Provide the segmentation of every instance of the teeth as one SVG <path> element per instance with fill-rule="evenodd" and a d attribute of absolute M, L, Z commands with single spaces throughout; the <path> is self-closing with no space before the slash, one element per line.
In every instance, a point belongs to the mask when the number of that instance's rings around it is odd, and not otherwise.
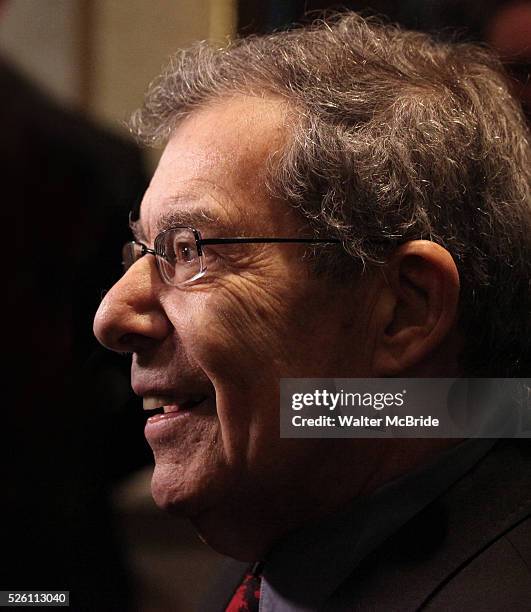
<path fill-rule="evenodd" d="M 143 409 L 146 411 L 158 409 L 171 406 L 177 407 L 185 405 L 195 405 L 203 401 L 207 397 L 204 395 L 195 395 L 190 397 L 187 399 L 182 398 L 180 399 L 172 399 L 168 397 L 156 396 L 147 396 L 143 398 Z"/>
<path fill-rule="evenodd" d="M 154 396 L 152 397 L 143 397 L 143 410 L 151 410 L 158 409 L 162 407 L 169 402 L 166 397 L 166 399 Z"/>

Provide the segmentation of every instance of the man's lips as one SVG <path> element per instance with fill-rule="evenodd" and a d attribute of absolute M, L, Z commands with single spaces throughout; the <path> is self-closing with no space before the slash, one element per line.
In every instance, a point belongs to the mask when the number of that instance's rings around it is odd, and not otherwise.
<path fill-rule="evenodd" d="M 211 418 L 216 415 L 216 405 L 215 396 L 207 394 L 176 398 L 167 396 L 149 395 L 144 397 L 144 409 L 148 416 L 144 432 L 147 440 L 154 450 L 168 444 L 175 445 L 175 437 L 184 424 L 197 419 Z"/>
<path fill-rule="evenodd" d="M 157 411 L 157 415 L 161 413 L 167 414 L 185 411 L 191 411 L 196 407 L 205 401 L 209 397 L 205 394 L 197 394 L 187 397 L 176 398 L 172 397 L 155 395 L 148 395 L 143 397 L 143 407 L 144 411 Z"/>

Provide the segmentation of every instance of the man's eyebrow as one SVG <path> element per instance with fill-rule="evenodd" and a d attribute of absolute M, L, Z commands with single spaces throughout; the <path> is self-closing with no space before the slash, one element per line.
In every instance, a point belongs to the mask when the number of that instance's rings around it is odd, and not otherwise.
<path fill-rule="evenodd" d="M 207 228 L 215 228 L 219 231 L 227 230 L 234 227 L 233 224 L 216 214 L 211 210 L 203 208 L 185 209 L 179 208 L 175 208 L 167 211 L 158 218 L 155 225 L 155 230 L 156 234 L 175 226 L 183 226 L 196 228 L 200 230 Z"/>
<path fill-rule="evenodd" d="M 161 232 L 172 227 L 183 226 L 196 228 L 200 230 L 214 228 L 219 232 L 228 232 L 236 230 L 235 224 L 222 218 L 211 210 L 204 208 L 185 209 L 181 208 L 172 208 L 161 214 L 155 223 L 153 238 Z M 129 227 L 135 239 L 145 243 L 149 242 L 141 222 L 139 220 L 135 221 L 129 220 Z"/>

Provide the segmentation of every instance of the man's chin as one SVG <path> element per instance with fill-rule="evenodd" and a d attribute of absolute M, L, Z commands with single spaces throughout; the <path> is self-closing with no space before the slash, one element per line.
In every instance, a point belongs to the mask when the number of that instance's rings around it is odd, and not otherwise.
<path fill-rule="evenodd" d="M 151 490 L 154 501 L 159 508 L 170 513 L 189 518 L 199 515 L 208 509 L 219 505 L 227 491 L 232 490 L 224 473 L 215 469 L 205 469 L 197 471 L 192 469 L 187 470 L 183 468 L 181 464 L 156 462 L 151 482 Z"/>
<path fill-rule="evenodd" d="M 170 513 L 186 517 L 190 517 L 200 511 L 201 505 L 201 494 L 188 483 L 181 481 L 175 482 L 175 476 L 172 480 L 166 473 L 166 470 L 161 469 L 156 466 L 153 475 L 151 483 L 151 492 L 155 503 L 160 509 Z"/>

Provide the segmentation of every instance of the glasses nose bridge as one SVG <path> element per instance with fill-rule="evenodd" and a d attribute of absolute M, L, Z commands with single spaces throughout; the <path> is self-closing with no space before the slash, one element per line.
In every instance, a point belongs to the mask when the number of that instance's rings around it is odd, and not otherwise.
<path fill-rule="evenodd" d="M 155 266 L 159 279 L 161 276 L 159 259 L 162 255 L 155 249 L 150 248 L 142 242 L 138 241 L 135 241 L 127 244 L 135 244 L 140 247 L 140 252 L 137 252 L 135 256 L 124 269 L 121 278 L 116 281 L 115 285 L 119 285 L 123 279 L 129 278 L 132 273 L 137 274 L 139 273 L 143 266 L 138 264 L 143 259 L 145 255 L 153 255 Z M 147 264 L 148 269 L 152 269 L 151 265 Z"/>
<path fill-rule="evenodd" d="M 136 241 L 138 245 L 139 244 L 140 244 L 142 251 L 142 255 L 143 255 L 147 253 L 154 253 L 155 251 L 155 250 L 147 246 L 148 245 L 144 242 L 140 242 Z"/>
<path fill-rule="evenodd" d="M 158 258 L 162 256 L 161 254 L 154 249 L 150 248 L 146 245 L 142 243 L 141 242 L 142 251 L 140 256 L 139 259 L 143 257 L 148 254 L 153 255 L 157 261 L 157 266 L 158 264 Z"/>
<path fill-rule="evenodd" d="M 146 255 L 152 255 L 154 259 L 155 266 L 158 276 L 162 282 L 166 282 L 165 281 L 162 269 L 164 257 L 164 255 L 159 249 L 155 248 L 150 248 L 146 245 L 142 243 L 142 251 L 141 255 L 139 259 L 143 258 Z"/>

